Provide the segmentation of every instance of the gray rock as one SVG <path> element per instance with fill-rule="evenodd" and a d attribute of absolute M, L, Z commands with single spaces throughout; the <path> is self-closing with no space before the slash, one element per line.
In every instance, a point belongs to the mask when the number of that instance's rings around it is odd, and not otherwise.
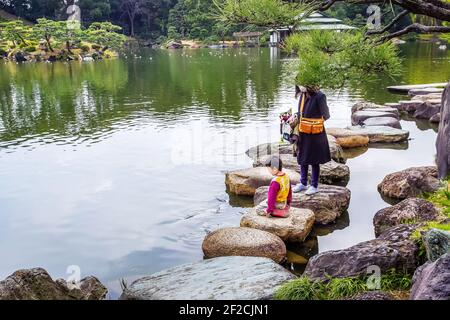
<path fill-rule="evenodd" d="M 426 192 L 434 192 L 438 190 L 440 186 L 440 182 L 437 178 L 437 168 L 432 166 L 428 166 L 426 167 L 414 167 L 387 175 L 378 186 L 378 190 L 383 196 L 394 199 L 404 199 L 418 196 Z"/>
<path fill-rule="evenodd" d="M 410 300 L 450 300 L 450 254 L 446 254 L 433 262 L 428 262 L 418 268 L 415 272 L 413 278 L 413 285 L 411 289 Z"/>
<path fill-rule="evenodd" d="M 441 119 L 441 115 L 440 112 L 436 114 L 430 118 L 430 122 L 433 123 L 440 123 Z"/>
<path fill-rule="evenodd" d="M 349 248 L 341 250 L 329 251 L 321 253 L 311 258 L 308 263 L 305 270 L 304 275 L 313 279 L 326 280 L 328 276 L 342 278 L 342 277 L 365 276 L 368 274 L 368 267 L 373 266 L 378 266 L 382 272 L 394 269 L 400 272 L 413 272 L 416 268 L 419 262 L 418 256 L 419 250 L 417 244 L 411 239 L 411 235 L 419 225 L 401 225 L 394 227 L 376 239 L 360 243 Z"/>
<path fill-rule="evenodd" d="M 284 283 L 296 277 L 278 264 L 267 258 L 253 257 L 222 257 L 210 259 L 199 262 L 181 265 L 137 280 L 122 292 L 121 299 L 130 300 L 265 300 L 272 299 L 277 289 Z"/>
<path fill-rule="evenodd" d="M 421 106 L 424 102 L 421 100 L 403 100 L 398 102 L 400 103 L 399 111 L 402 111 L 407 113 L 411 113 L 411 114 L 415 112 L 419 106 Z"/>
<path fill-rule="evenodd" d="M 356 111 L 356 112 L 352 114 L 352 125 L 359 125 L 364 123 L 364 121 L 370 118 L 383 117 L 391 117 L 398 120 L 398 116 L 390 112 L 374 111 L 367 111 L 364 110 L 360 111 Z"/>
<path fill-rule="evenodd" d="M 277 236 L 271 233 L 251 228 L 234 227 L 232 228 L 223 228 L 210 233 L 206 236 L 203 242 L 202 247 L 205 258 L 212 258 L 224 256 L 245 256 L 264 257 L 269 258 L 278 263 L 282 262 L 286 257 L 286 247 L 283 241 Z"/>
<path fill-rule="evenodd" d="M 441 118 L 438 134 L 436 142 L 437 154 L 437 160 L 439 176 L 441 179 L 449 175 L 450 175 L 450 83 L 445 89 L 443 95 L 441 111 L 440 110 Z"/>
<path fill-rule="evenodd" d="M 439 212 L 432 203 L 420 198 L 410 198 L 404 200 L 396 205 L 379 210 L 375 215 L 373 219 L 373 223 L 375 228 L 375 235 L 378 236 L 390 228 L 397 225 L 414 221 L 418 222 L 435 221 L 439 216 Z"/>
<path fill-rule="evenodd" d="M 374 118 L 370 118 L 363 121 L 363 125 L 366 126 L 388 126 L 393 128 L 402 129 L 402 127 L 399 120 L 396 119 L 392 117 L 378 117 Z"/>
<path fill-rule="evenodd" d="M 398 129 L 386 126 L 363 126 L 365 127 L 357 126 L 351 126 L 346 128 L 360 134 L 365 134 L 369 136 L 369 143 L 395 143 L 400 142 L 407 141 L 409 137 L 409 131 L 403 130 Z"/>
<path fill-rule="evenodd" d="M 32 269 L 18 270 L 4 280 L 0 282 L 0 300 L 100 300 L 105 298 L 107 293 L 106 287 L 102 285 L 98 279 L 94 277 L 88 277 L 81 280 L 76 286 L 61 279 L 53 281 L 49 274 L 43 268 L 34 268 Z"/>
<path fill-rule="evenodd" d="M 440 106 L 429 103 L 430 102 L 426 102 L 419 106 L 418 106 L 413 116 L 416 118 L 421 119 L 429 119 L 431 118 L 440 112 Z"/>
<path fill-rule="evenodd" d="M 293 194 L 291 207 L 309 209 L 313 211 L 315 215 L 315 222 L 319 224 L 328 224 L 335 221 L 343 213 L 348 209 L 351 196 L 350 190 L 344 187 L 325 185 L 319 185 L 320 192 L 314 195 L 309 196 L 302 192 Z M 261 187 L 256 190 L 254 201 L 255 205 L 256 205 L 267 199 L 268 187 Z"/>
<path fill-rule="evenodd" d="M 437 260 L 441 256 L 447 253 L 450 253 L 450 232 L 442 230 L 436 229 L 431 229 L 423 236 L 423 241 L 426 249 L 427 255 L 428 260 L 433 261 Z"/>
<path fill-rule="evenodd" d="M 308 209 L 302 209 L 291 207 L 289 217 L 283 218 L 259 216 L 254 208 L 248 211 L 242 218 L 240 224 L 241 227 L 247 227 L 262 230 L 273 234 L 279 237 L 284 241 L 293 242 L 303 242 L 311 231 L 315 221 L 314 213 Z"/>

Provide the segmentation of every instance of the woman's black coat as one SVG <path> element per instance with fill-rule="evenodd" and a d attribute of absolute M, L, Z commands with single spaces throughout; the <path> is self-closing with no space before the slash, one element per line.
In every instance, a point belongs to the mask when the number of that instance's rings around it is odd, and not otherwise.
<path fill-rule="evenodd" d="M 329 145 L 325 130 L 319 134 L 308 134 L 300 133 L 298 143 L 298 155 L 297 160 L 299 165 L 310 165 L 323 164 L 331 161 L 331 157 Z M 307 98 L 304 106 L 303 117 L 308 118 L 319 118 L 323 117 L 327 121 L 330 117 L 329 110 L 325 94 L 320 91 Z"/>

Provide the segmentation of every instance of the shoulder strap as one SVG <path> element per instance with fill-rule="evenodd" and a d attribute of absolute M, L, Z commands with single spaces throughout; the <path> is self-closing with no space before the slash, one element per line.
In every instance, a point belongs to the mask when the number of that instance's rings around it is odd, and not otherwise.
<path fill-rule="evenodd" d="M 299 108 L 300 116 L 303 112 L 305 103 L 305 94 L 303 93 L 302 92 L 301 99 L 299 106 Z"/>

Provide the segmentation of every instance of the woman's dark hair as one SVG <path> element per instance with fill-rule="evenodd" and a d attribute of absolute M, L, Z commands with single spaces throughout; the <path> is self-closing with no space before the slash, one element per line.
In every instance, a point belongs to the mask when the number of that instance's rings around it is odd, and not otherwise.
<path fill-rule="evenodd" d="M 265 166 L 267 167 L 276 168 L 280 171 L 282 171 L 283 167 L 283 165 L 281 159 L 277 156 L 272 156 L 265 162 Z"/>
<path fill-rule="evenodd" d="M 314 85 L 314 86 L 305 85 L 306 90 L 309 96 L 311 96 L 317 93 L 320 89 L 319 87 Z M 295 98 L 296 98 L 301 95 L 302 92 L 301 91 L 299 86 L 297 85 L 295 85 Z"/>

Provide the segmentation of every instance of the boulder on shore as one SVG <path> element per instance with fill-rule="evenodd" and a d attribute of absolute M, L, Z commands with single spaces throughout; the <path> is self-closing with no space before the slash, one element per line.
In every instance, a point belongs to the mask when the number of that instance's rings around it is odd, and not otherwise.
<path fill-rule="evenodd" d="M 363 110 L 361 111 L 356 111 L 356 112 L 352 114 L 352 125 L 360 125 L 364 123 L 364 121 L 370 118 L 387 117 L 391 117 L 398 120 L 399 117 L 393 113 L 389 112 L 375 111 L 371 111 Z"/>
<path fill-rule="evenodd" d="M 362 125 L 367 126 L 388 126 L 393 128 L 402 129 L 402 127 L 399 120 L 392 117 L 376 117 L 374 118 L 369 118 L 363 121 Z"/>
<path fill-rule="evenodd" d="M 450 253 L 450 232 L 443 230 L 431 228 L 423 237 L 423 242 L 426 249 L 427 255 L 428 260 L 433 261 L 437 260 L 441 256 L 447 253 Z"/>
<path fill-rule="evenodd" d="M 430 119 L 434 116 L 440 112 L 440 105 L 430 104 L 432 103 L 426 102 L 421 105 L 417 107 L 415 111 L 413 116 L 416 118 L 421 119 Z"/>
<path fill-rule="evenodd" d="M 212 258 L 224 256 L 245 256 L 264 257 L 269 258 L 278 263 L 282 262 L 286 257 L 286 247 L 283 241 L 277 236 L 271 233 L 251 228 L 234 227 L 219 229 L 208 234 L 203 241 L 202 248 L 205 258 Z"/>
<path fill-rule="evenodd" d="M 68 283 L 64 280 L 60 279 L 53 281 L 47 271 L 41 268 L 18 270 L 4 280 L 0 282 L 0 300 L 101 300 L 105 298 L 108 291 L 104 285 L 95 277 L 87 277 L 83 279 L 77 284 Z"/>
<path fill-rule="evenodd" d="M 322 224 L 328 224 L 333 222 L 347 210 L 349 206 L 351 195 L 350 190 L 344 187 L 327 185 L 319 185 L 319 193 L 308 196 L 304 192 L 298 193 L 293 193 L 291 206 L 297 208 L 309 209 L 314 212 L 315 218 L 315 223 Z M 256 205 L 267 199 L 268 187 L 261 187 L 256 190 L 254 200 L 255 205 Z"/>
<path fill-rule="evenodd" d="M 284 241 L 293 242 L 303 242 L 309 234 L 315 222 L 315 217 L 313 212 L 308 209 L 302 209 L 291 207 L 289 217 L 285 218 L 269 217 L 258 215 L 255 208 L 252 209 L 242 217 L 240 224 L 241 227 L 247 227 L 261 230 L 269 232 L 279 237 Z"/>
<path fill-rule="evenodd" d="M 436 142 L 437 154 L 437 160 L 439 176 L 440 178 L 444 178 L 450 174 L 450 83 L 446 87 L 442 97 L 442 104 L 440 112 L 441 118 L 438 134 Z"/>
<path fill-rule="evenodd" d="M 450 300 L 450 254 L 446 254 L 433 262 L 428 262 L 418 268 L 415 272 L 413 278 L 413 284 L 411 289 L 410 298 L 412 300 Z"/>
<path fill-rule="evenodd" d="M 231 257 L 220 257 L 174 267 L 137 280 L 125 289 L 120 298 L 124 300 L 268 300 L 273 299 L 276 290 L 285 282 L 295 279 L 294 275 L 278 264 L 267 258 L 229 256 Z"/>
<path fill-rule="evenodd" d="M 350 130 L 343 128 L 327 128 L 327 133 L 335 138 L 336 138 L 338 144 L 344 149 L 348 148 L 363 147 L 369 145 L 369 138 L 367 134 L 360 134 Z"/>
<path fill-rule="evenodd" d="M 409 137 L 409 131 L 394 128 L 386 126 L 351 126 L 346 128 L 358 134 L 364 134 L 368 136 L 370 143 L 395 143 L 400 142 L 407 141 Z"/>
<path fill-rule="evenodd" d="M 308 263 L 305 270 L 304 275 L 312 279 L 325 280 L 329 277 L 339 277 L 337 278 L 360 276 L 366 276 L 369 272 L 368 268 L 375 265 L 379 267 L 382 273 L 394 269 L 400 272 L 414 272 L 419 262 L 419 249 L 417 244 L 411 239 L 411 235 L 419 225 L 402 225 L 394 227 L 377 238 L 373 240 L 362 242 L 346 249 L 323 252 L 311 258 Z"/>
<path fill-rule="evenodd" d="M 375 235 L 378 236 L 392 227 L 395 226 L 413 221 L 421 222 L 434 221 L 439 217 L 439 212 L 432 203 L 420 198 L 408 198 L 397 204 L 396 205 L 379 210 L 375 215 L 373 219 L 373 223 L 375 228 Z"/>
<path fill-rule="evenodd" d="M 440 183 L 437 177 L 437 168 L 433 166 L 427 166 L 425 167 L 414 167 L 387 175 L 378 186 L 378 190 L 383 196 L 394 199 L 404 199 L 418 196 L 426 192 L 434 192 L 438 190 L 440 186 Z"/>

